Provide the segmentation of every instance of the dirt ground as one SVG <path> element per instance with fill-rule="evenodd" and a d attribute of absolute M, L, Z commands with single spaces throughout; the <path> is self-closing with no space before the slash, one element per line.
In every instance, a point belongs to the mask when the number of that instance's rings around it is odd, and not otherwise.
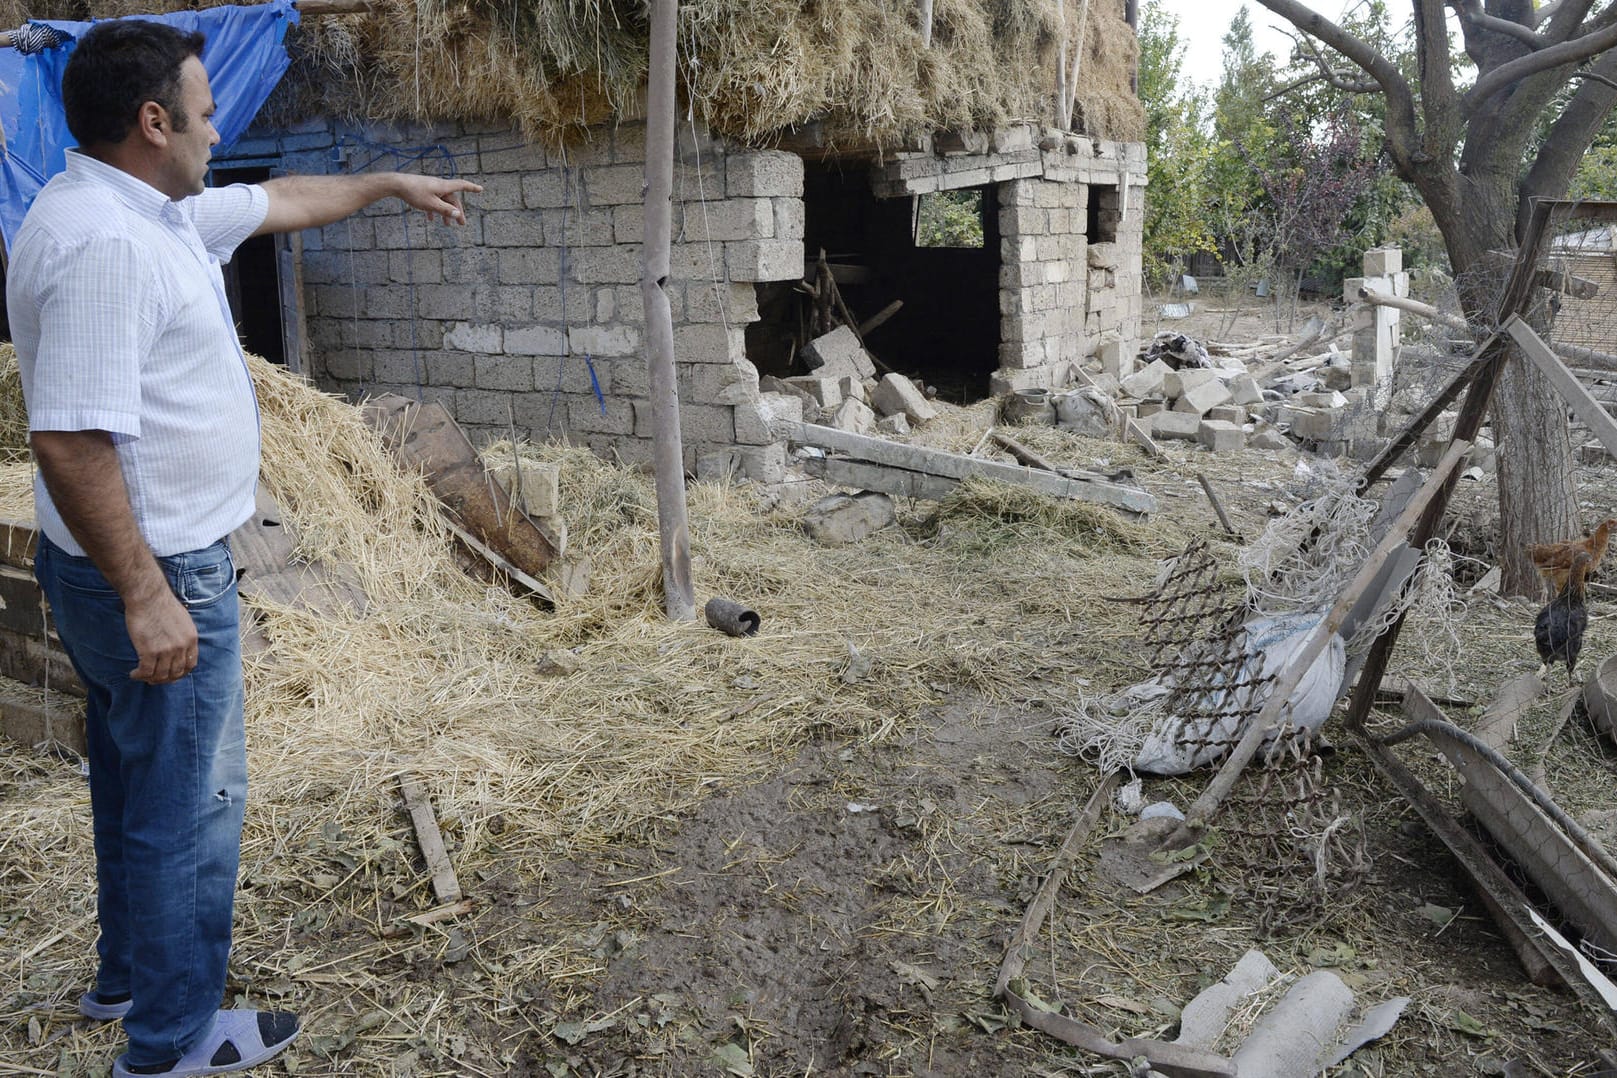
<path fill-rule="evenodd" d="M 693 811 L 669 813 L 605 849 L 544 861 L 494 857 L 465 881 L 474 905 L 460 917 L 410 924 L 408 895 L 378 887 L 374 916 L 338 915 L 320 902 L 336 885 L 317 878 L 288 907 L 281 942 L 298 960 L 281 959 L 262 935 L 234 960 L 232 992 L 301 1009 L 308 1032 L 267 1074 L 424 1076 L 429 1075 L 1119 1075 L 1144 1073 L 1067 1047 L 1015 1021 L 991 995 L 1005 949 L 1099 773 L 1058 749 L 1059 716 L 1071 705 L 1040 677 L 1032 640 L 1077 629 L 1054 620 L 1030 628 L 1022 699 L 990 704 L 964 686 L 938 685 L 937 704 L 882 738 L 830 733 L 810 714 L 795 752 L 763 755 L 746 781 L 717 781 Z M 1594 1078 L 1603 1030 L 1567 992 L 1532 986 L 1444 847 L 1332 723 L 1337 748 L 1303 767 L 1242 783 L 1224 817 L 1223 836 L 1197 871 L 1141 896 L 1100 870 L 1099 849 L 1129 821 L 1109 808 L 1064 883 L 1026 974 L 1038 996 L 1113 1036 L 1173 1037 L 1181 1007 L 1254 947 L 1290 974 L 1332 968 L 1365 999 L 1412 997 L 1394 1030 L 1329 1073 L 1340 1078 L 1506 1075 Z M 29 959 L 56 941 L 37 927 L 47 913 L 81 927 L 90 913 L 86 883 L 63 910 L 0 910 L 0 1075 L 107 1075 L 117 1030 L 75 1019 L 76 982 L 50 983 L 31 973 Z M 1480 698 L 1506 675 L 1533 667 L 1530 607 L 1479 597 L 1466 618 L 1461 686 Z M 1546 753 L 1552 775 L 1591 802 L 1617 788 L 1617 750 L 1574 720 Z M 1256 534 L 1297 454 L 1256 454 L 1228 466 L 1218 486 L 1242 532 Z M 1346 818 L 1347 852 L 1320 888 L 1310 859 L 1283 831 L 1298 784 Z M 75 761 L 3 749 L 1 794 L 84 799 Z M 1212 517 L 1192 475 L 1211 461 L 1197 449 L 1145 478 L 1167 513 Z M 1224 341 L 1279 333 L 1267 312 L 1206 312 L 1171 328 Z M 528 954 L 559 946 L 593 957 L 562 975 L 524 980 L 510 976 Z M 1596 604 L 1587 653 L 1596 659 L 1617 649 L 1612 607 Z M 1189 804 L 1207 776 L 1148 782 L 1146 797 Z M 1487 486 L 1461 488 L 1468 528 L 1488 529 Z M 1406 755 L 1444 796 L 1453 786 L 1428 749 Z M 1558 702 L 1547 700 L 1522 721 L 1523 740 L 1546 735 Z M 1580 477 L 1595 502 L 1617 507 L 1610 470 Z M 7 860 L 0 834 L 0 872 L 14 880 L 30 870 Z M 1079 617 L 1108 598 L 1071 596 Z M 1392 704 L 1373 723 L 1388 730 L 1402 721 Z M 244 904 L 270 885 L 247 878 Z M 1142 581 L 1117 581 L 1118 594 L 1142 591 Z"/>

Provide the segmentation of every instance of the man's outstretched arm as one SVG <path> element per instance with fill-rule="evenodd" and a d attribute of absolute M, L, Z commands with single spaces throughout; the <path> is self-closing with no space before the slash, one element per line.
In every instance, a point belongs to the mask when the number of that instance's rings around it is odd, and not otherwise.
<path fill-rule="evenodd" d="M 261 185 L 269 197 L 269 208 L 265 220 L 252 235 L 312 228 L 338 221 L 383 198 L 396 197 L 446 224 L 465 224 L 465 214 L 460 199 L 461 192 L 481 192 L 481 186 L 464 179 L 395 172 L 383 172 L 333 176 L 305 175 L 277 177 L 264 181 Z"/>

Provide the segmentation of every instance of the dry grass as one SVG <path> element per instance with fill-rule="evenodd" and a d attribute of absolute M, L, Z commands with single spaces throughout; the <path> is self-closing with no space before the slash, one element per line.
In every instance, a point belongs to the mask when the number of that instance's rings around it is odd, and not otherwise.
<path fill-rule="evenodd" d="M 655 501 L 647 479 L 570 448 L 523 446 L 520 452 L 561 462 L 572 546 L 594 561 L 591 591 L 548 612 L 458 571 L 421 480 L 398 473 L 352 407 L 255 362 L 264 422 L 265 477 L 310 556 L 352 566 L 370 598 L 365 610 L 326 615 L 256 604 L 271 649 L 247 666 L 253 793 L 243 851 L 239 978 L 258 997 L 296 996 L 326 1030 L 359 1020 L 377 990 L 363 971 L 372 957 L 452 945 L 446 929 L 415 930 L 401 920 L 432 906 L 394 790 L 400 772 L 419 774 L 435 803 L 463 880 L 538 873 L 557 858 L 608 853 L 716 790 L 747 779 L 816 735 L 879 742 L 911 727 L 923 709 L 962 689 L 1003 702 L 1077 686 L 1116 658 L 1115 641 L 1131 631 L 1129 607 L 1094 609 L 1093 594 L 1148 577 L 1177 543 L 1174 529 L 1146 530 L 1089 507 L 1049 507 L 994 488 L 967 488 L 928 516 L 849 548 L 817 548 L 802 536 L 797 507 L 761 512 L 751 489 L 699 483 L 690 492 L 698 601 L 716 593 L 746 601 L 764 616 L 759 636 L 735 641 L 702 626 L 668 623 L 659 611 Z M 18 911 L 4 928 L 22 960 L 6 964 L 5 1027 L 43 1015 L 48 1037 L 89 975 L 93 933 L 87 793 L 73 769 L 15 748 L 0 749 L 0 909 Z M 457 1007 L 489 1005 L 593 966 L 587 944 L 546 934 L 493 947 L 499 967 Z M 27 464 L 0 468 L 0 514 L 31 513 Z M 329 954 L 308 940 L 335 923 L 362 926 L 372 942 L 354 954 Z M 98 1059 L 108 1035 L 73 1033 L 75 1058 Z M 561 651 L 574 656 L 574 673 L 547 675 Z"/>
<path fill-rule="evenodd" d="M 989 127 L 1008 121 L 1051 121 L 1058 22 L 1054 0 L 936 0 L 932 48 L 922 49 L 915 4 L 907 0 L 686 0 L 679 14 L 679 92 L 717 132 L 749 140 L 764 139 L 790 125 L 822 119 L 833 136 L 886 143 L 939 129 Z M 294 65 L 263 116 L 272 124 L 321 115 L 354 120 L 515 121 L 532 137 L 556 145 L 613 116 L 639 116 L 648 49 L 645 4 L 626 0 L 425 0 L 392 3 L 365 15 L 310 18 L 288 36 Z M 1076 123 L 1085 134 L 1124 140 L 1141 138 L 1144 113 L 1129 87 L 1138 45 L 1115 5 L 1089 5 Z M 17 25 L 23 17 L 86 18 L 204 6 L 184 0 L 51 0 L 28 8 L 8 1 L 5 25 Z M 1080 4 L 1067 4 L 1070 33 L 1077 31 Z"/>
<path fill-rule="evenodd" d="M 944 503 L 903 505 L 902 524 L 853 547 L 819 548 L 803 538 L 794 504 L 761 505 L 752 488 L 697 483 L 690 492 L 698 601 L 716 593 L 747 602 L 764 617 L 760 636 L 738 640 L 660 616 L 654 495 L 646 478 L 562 446 L 493 447 L 491 460 L 520 453 L 561 463 L 572 548 L 593 560 L 592 589 L 548 612 L 460 573 L 421 481 L 398 473 L 350 406 L 255 364 L 264 417 L 265 475 L 310 556 L 354 567 L 370 599 L 363 614 L 259 607 L 272 648 L 247 669 L 253 789 L 245 837 L 234 984 L 252 1000 L 295 1004 L 312 1032 L 288 1065 L 295 1073 L 513 1073 L 499 1045 L 529 1035 L 536 996 L 563 1015 L 591 1012 L 590 988 L 604 967 L 599 931 L 546 916 L 545 887 L 566 884 L 568 863 L 616 864 L 622 850 L 648 845 L 706 797 L 772 771 L 808 739 L 889 746 L 951 696 L 1046 712 L 1077 695 L 1109 691 L 1139 678 L 1136 609 L 1103 598 L 1144 592 L 1162 559 L 1216 524 L 1193 473 L 1206 473 L 1250 537 L 1263 524 L 1263 503 L 1286 498 L 1295 459 L 1287 454 L 1214 455 L 1169 443 L 1164 460 L 1049 428 L 1020 428 L 1017 439 L 1064 463 L 1102 470 L 1128 466 L 1164 506 L 1149 528 L 1086 505 L 1055 502 L 996 487 L 969 486 Z M 1119 1000 L 1181 999 L 1266 929 L 1247 901 L 1209 929 L 1180 919 L 1263 876 L 1273 910 L 1311 910 L 1304 928 L 1268 946 L 1282 967 L 1346 963 L 1379 992 L 1412 991 L 1419 1005 L 1386 1049 L 1419 1053 L 1458 1005 L 1443 995 L 1448 970 L 1407 962 L 1374 887 L 1324 898 L 1306 880 L 1242 861 L 1261 847 L 1231 830 L 1210 871 L 1170 902 L 1123 900 L 1075 879 L 1062 903 L 1062 965 L 1040 973 L 1079 1017 L 1115 1025 Z M 0 1057 L 49 1073 L 92 1073 L 112 1058 L 117 1030 L 74 1023 L 71 1003 L 90 976 L 94 928 L 87 792 L 73 763 L 0 746 Z M 941 818 L 924 822 L 916 897 L 892 904 L 878 930 L 917 935 L 1007 926 L 1016 913 L 959 894 L 944 864 L 951 853 L 992 858 L 1007 889 L 1040 875 L 1043 855 L 999 840 L 1027 826 L 1019 812 L 976 837 Z M 433 904 L 394 785 L 404 770 L 424 780 L 470 893 L 532 915 L 410 923 Z M 1482 696 L 1531 659 L 1530 612 L 1475 602 L 1455 680 Z M 1358 754 L 1340 754 L 1324 779 L 1358 814 L 1354 827 L 1397 839 L 1402 811 Z M 1609 791 L 1612 761 L 1575 727 L 1552 753 L 1550 778 L 1578 813 Z M 978 443 L 988 413 L 954 408 L 916 438 L 964 450 Z M 0 515 L 29 512 L 27 465 L 0 468 Z M 1617 645 L 1609 619 L 1595 617 L 1586 654 L 1593 662 Z M 1274 809 L 1245 792 L 1232 808 L 1253 831 Z M 1202 781 L 1193 777 L 1154 788 L 1184 805 Z M 1453 781 L 1421 754 L 1409 754 L 1440 793 Z M 1399 672 L 1430 680 L 1411 649 L 1399 649 Z M 0 430 L 4 425 L 16 382 L 0 377 Z M 1537 711 L 1523 724 L 1523 746 L 1543 737 Z M 564 652 L 576 670 L 551 675 Z M 1156 1018 L 1128 1018 L 1143 1033 Z"/>

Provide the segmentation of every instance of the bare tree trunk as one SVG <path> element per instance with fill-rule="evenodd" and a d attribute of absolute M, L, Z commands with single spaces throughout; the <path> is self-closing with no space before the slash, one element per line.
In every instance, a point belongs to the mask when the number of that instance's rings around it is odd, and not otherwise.
<path fill-rule="evenodd" d="M 1528 544 L 1577 537 L 1580 533 L 1575 489 L 1572 480 L 1573 459 L 1567 419 L 1567 407 L 1546 377 L 1513 347 L 1491 410 L 1497 446 L 1497 483 L 1501 522 L 1499 560 L 1502 572 L 1501 593 L 1542 598 L 1545 586 L 1524 551 Z"/>
<path fill-rule="evenodd" d="M 654 430 L 654 460 L 666 615 L 672 620 L 695 621 L 695 605 L 691 574 L 682 442 L 675 367 L 671 304 L 665 288 L 670 271 L 671 207 L 675 104 L 674 77 L 678 0 L 652 0 L 647 106 L 645 220 L 641 284 L 646 329 L 647 357 Z"/>
<path fill-rule="evenodd" d="M 1490 413 L 1496 448 L 1496 483 L 1501 525 L 1498 552 L 1502 594 L 1543 597 L 1545 587 L 1524 550 L 1530 544 L 1573 538 L 1580 534 L 1572 475 L 1573 458 L 1566 405 L 1549 381 L 1512 346 Z M 1514 248 L 1516 198 L 1513 182 L 1479 183 L 1466 177 L 1456 198 L 1455 211 L 1439 217 L 1455 270 L 1463 313 L 1472 326 L 1493 325 L 1502 313 L 1494 310 L 1508 274 L 1504 263 L 1488 254 Z"/>

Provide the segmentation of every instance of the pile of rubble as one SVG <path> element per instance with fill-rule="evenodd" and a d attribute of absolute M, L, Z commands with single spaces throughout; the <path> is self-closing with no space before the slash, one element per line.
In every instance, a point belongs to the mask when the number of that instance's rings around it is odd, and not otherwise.
<path fill-rule="evenodd" d="M 783 379 L 767 375 L 759 380 L 764 410 L 774 421 L 787 420 L 818 424 L 856 434 L 878 433 L 892 435 L 908 435 L 912 427 L 936 418 L 939 412 L 924 389 L 906 376 L 890 372 L 878 376 L 875 364 L 851 328 L 843 326 L 808 343 L 799 354 L 812 373 Z"/>

